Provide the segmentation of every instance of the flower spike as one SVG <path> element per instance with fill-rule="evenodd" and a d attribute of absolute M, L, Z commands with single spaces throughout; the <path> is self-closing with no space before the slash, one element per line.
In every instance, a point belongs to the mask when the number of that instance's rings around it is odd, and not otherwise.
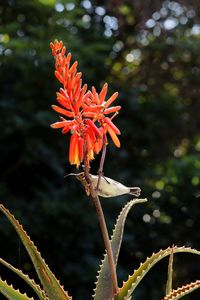
<path fill-rule="evenodd" d="M 70 132 L 71 133 L 69 150 L 69 162 L 79 167 L 84 160 L 89 165 L 91 160 L 94 159 L 94 154 L 98 154 L 102 149 L 103 145 L 107 142 L 107 133 L 108 133 L 116 146 L 120 148 L 120 143 L 118 137 L 116 136 L 120 134 L 119 129 L 113 124 L 112 119 L 121 108 L 121 106 L 110 106 L 116 99 L 119 93 L 115 93 L 106 101 L 106 97 L 108 89 L 108 85 L 106 82 L 103 86 L 99 94 L 93 86 L 92 91 L 88 90 L 87 84 L 82 85 L 82 73 L 77 71 L 78 62 L 76 61 L 71 64 L 71 53 L 66 54 L 66 49 L 62 41 L 55 40 L 50 46 L 55 60 L 55 76 L 62 85 L 61 89 L 56 94 L 58 104 L 61 106 L 52 105 L 52 109 L 61 115 L 61 120 L 52 124 L 51 127 L 55 129 L 61 129 L 63 134 Z M 108 115 L 112 115 L 109 118 Z M 62 117 L 64 115 L 66 119 Z"/>

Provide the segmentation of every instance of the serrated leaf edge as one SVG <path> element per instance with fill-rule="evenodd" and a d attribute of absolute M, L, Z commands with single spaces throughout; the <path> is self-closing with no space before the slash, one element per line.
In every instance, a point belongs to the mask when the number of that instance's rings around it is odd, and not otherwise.
<path fill-rule="evenodd" d="M 0 276 L 0 282 L 2 282 L 5 286 L 6 284 L 6 288 L 8 288 L 12 290 L 13 292 L 18 294 L 18 296 L 22 296 L 25 298 L 22 300 L 34 300 L 34 298 L 32 298 L 28 297 L 26 293 L 22 293 L 18 290 L 20 289 L 16 289 L 12 286 L 14 285 L 9 285 L 6 280 L 2 280 Z M 6 294 L 2 292 L 1 287 L 0 289 L 0 293 L 3 294 L 7 299 L 7 296 Z M 8 299 L 12 299 L 10 298 L 8 298 Z"/>
<path fill-rule="evenodd" d="M 123 219 L 123 221 L 121 225 L 121 230 L 120 239 L 117 252 L 116 253 L 114 257 L 114 261 L 117 266 L 117 264 L 118 258 L 122 241 L 124 228 L 125 222 L 128 214 L 133 205 L 141 203 L 147 202 L 147 199 L 145 198 L 143 199 L 135 199 L 131 200 L 127 203 L 124 206 L 121 210 L 117 218 L 110 240 L 112 249 L 113 249 L 112 241 L 116 231 L 116 229 L 120 219 L 121 219 L 123 214 L 124 214 L 122 221 Z M 98 287 L 98 281 L 100 277 L 101 272 L 106 259 L 107 255 L 105 252 L 101 261 L 100 268 L 101 269 L 97 271 L 98 275 L 96 276 L 95 289 L 92 291 L 94 291 L 93 298 L 95 300 L 97 296 L 96 294 Z"/>
<path fill-rule="evenodd" d="M 130 297 L 137 286 L 142 279 L 153 266 L 159 261 L 170 254 L 171 252 L 171 247 L 166 248 L 168 249 L 162 249 L 156 253 L 154 253 L 149 257 L 147 257 L 146 261 L 140 264 L 139 268 L 135 270 L 133 274 L 129 276 L 127 281 L 123 282 L 123 286 L 120 288 L 118 293 L 116 297 L 116 299 L 121 300 L 125 300 L 129 298 Z M 200 251 L 193 249 L 189 247 L 180 247 L 174 246 L 173 251 L 175 253 L 188 253 L 200 255 Z"/>
<path fill-rule="evenodd" d="M 9 210 L 4 207 L 3 204 L 0 204 L 0 209 L 9 220 L 15 229 L 26 249 L 35 267 L 35 269 L 42 284 L 50 300 L 56 300 L 51 298 L 51 295 L 49 295 L 49 291 L 45 288 L 46 284 L 46 282 L 44 285 L 44 280 L 41 274 L 42 272 L 44 277 L 46 277 L 46 281 L 51 282 L 51 278 L 56 283 L 66 300 L 72 300 L 72 299 L 60 284 L 42 257 L 40 253 L 37 249 L 30 237 L 23 228 L 23 227 L 15 217 L 11 214 Z M 33 258 L 30 254 L 30 247 L 34 254 L 35 258 L 38 262 L 42 263 L 42 269 L 40 270 L 35 266 L 35 262 Z M 24 235 L 24 238 L 28 241 L 26 242 L 28 243 L 24 242 L 22 235 Z M 65 299 L 63 298 L 59 298 L 63 300 Z M 52 278 L 49 277 L 50 274 Z M 29 248 L 28 246 L 27 244 L 29 244 Z"/>
<path fill-rule="evenodd" d="M 41 300 L 48 300 L 48 298 L 45 293 L 38 284 L 26 274 L 25 274 L 20 270 L 16 268 L 4 260 L 5 259 L 0 258 L 0 263 L 2 264 L 8 268 L 23 279 L 34 291 L 38 296 Z"/>
<path fill-rule="evenodd" d="M 200 288 L 200 280 L 196 280 L 195 282 L 192 282 L 176 289 L 172 290 L 169 294 L 165 296 L 162 300 L 177 300 L 192 292 L 197 289 Z"/>

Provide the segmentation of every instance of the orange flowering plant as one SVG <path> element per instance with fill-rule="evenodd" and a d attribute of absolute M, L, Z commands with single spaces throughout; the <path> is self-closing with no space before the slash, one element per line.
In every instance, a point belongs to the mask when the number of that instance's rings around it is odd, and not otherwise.
<path fill-rule="evenodd" d="M 52 108 L 61 115 L 59 121 L 51 125 L 52 128 L 62 128 L 62 133 L 65 134 L 69 132 L 71 133 L 69 154 L 69 162 L 79 167 L 80 164 L 84 161 L 89 166 L 90 161 L 94 159 L 94 155 L 99 153 L 102 149 L 102 146 L 108 144 L 106 133 L 108 133 L 117 147 L 120 147 L 120 142 L 117 136 L 121 133 L 118 128 L 113 124 L 112 120 L 121 108 L 120 106 L 116 106 L 110 107 L 117 97 L 118 93 L 114 93 L 106 102 L 106 98 L 108 87 L 107 82 L 103 87 L 99 94 L 93 86 L 91 91 L 87 89 L 87 84 L 82 85 L 82 73 L 77 71 L 77 60 L 70 67 L 71 54 L 65 55 L 67 49 L 63 46 L 63 42 L 56 41 L 50 44 L 55 61 L 55 76 L 63 86 L 57 94 L 57 100 L 60 106 L 52 105 Z"/>
<path fill-rule="evenodd" d="M 113 197 L 124 194 L 128 194 L 138 197 L 140 194 L 140 187 L 127 187 L 120 183 L 110 178 L 105 177 L 103 173 L 103 169 L 106 153 L 106 148 L 111 138 L 116 147 L 120 147 L 120 142 L 118 138 L 120 131 L 113 122 L 113 118 L 117 115 L 121 107 L 112 105 L 118 96 L 117 92 L 107 99 L 108 86 L 106 82 L 98 94 L 94 86 L 90 91 L 86 84 L 82 85 L 82 74 L 77 71 L 77 62 L 71 63 L 71 53 L 66 54 L 66 49 L 62 41 L 56 41 L 50 44 L 53 55 L 55 59 L 55 75 L 62 86 L 57 94 L 57 101 L 60 106 L 52 105 L 53 110 L 59 113 L 61 119 L 50 126 L 53 128 L 61 128 L 63 134 L 70 133 L 69 159 L 70 164 L 74 165 L 78 168 L 82 168 L 80 173 L 76 173 L 72 174 L 82 183 L 85 188 L 86 193 L 92 200 L 96 209 L 98 219 L 106 251 L 98 272 L 93 298 L 95 300 L 130 300 L 134 297 L 136 287 L 152 267 L 164 257 L 169 256 L 166 290 L 162 300 L 177 300 L 190 293 L 200 287 L 200 279 L 177 288 L 173 289 L 172 285 L 173 273 L 173 257 L 175 253 L 189 253 L 200 255 L 200 251 L 187 247 L 181 247 L 173 246 L 153 254 L 144 261 L 120 287 L 118 285 L 117 273 L 116 273 L 118 258 L 121 246 L 124 229 L 124 225 L 129 211 L 135 204 L 147 202 L 147 199 L 132 199 L 123 207 L 117 219 L 112 235 L 109 237 L 99 196 L 104 197 Z M 26 249 L 32 261 L 41 284 L 37 283 L 26 274 L 8 263 L 4 259 L 0 258 L 0 263 L 8 268 L 28 284 L 33 289 L 33 295 L 29 296 L 20 292 L 20 291 L 0 278 L 0 293 L 10 300 L 29 300 L 33 299 L 48 300 L 68 300 L 73 299 L 64 289 L 43 259 L 32 241 L 23 228 L 11 213 L 1 204 L 0 209 L 14 227 Z M 101 152 L 102 152 L 98 174 L 94 175 L 90 174 L 90 162 Z"/>

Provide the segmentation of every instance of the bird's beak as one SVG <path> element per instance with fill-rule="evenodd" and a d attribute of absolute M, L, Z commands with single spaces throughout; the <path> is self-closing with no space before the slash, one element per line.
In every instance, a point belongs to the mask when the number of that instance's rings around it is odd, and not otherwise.
<path fill-rule="evenodd" d="M 77 177 L 82 175 L 84 173 L 82 172 L 78 173 L 70 173 L 64 176 L 64 178 L 68 177 L 69 176 L 76 176 Z"/>

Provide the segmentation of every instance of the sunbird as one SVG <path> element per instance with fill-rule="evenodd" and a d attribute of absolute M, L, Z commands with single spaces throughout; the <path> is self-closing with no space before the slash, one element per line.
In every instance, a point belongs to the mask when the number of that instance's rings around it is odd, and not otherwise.
<path fill-rule="evenodd" d="M 142 190 L 138 187 L 128 187 L 113 179 L 103 176 L 101 176 L 100 181 L 100 183 L 98 189 L 97 188 L 98 181 L 99 177 L 99 175 L 95 175 L 89 174 L 93 189 L 97 190 L 97 194 L 102 197 L 108 198 L 109 197 L 114 197 L 126 194 L 129 194 L 139 198 L 141 191 Z M 78 174 L 72 173 L 68 175 L 75 175 L 78 180 L 80 180 L 84 187 L 86 187 L 87 183 L 85 179 L 84 171 Z"/>

